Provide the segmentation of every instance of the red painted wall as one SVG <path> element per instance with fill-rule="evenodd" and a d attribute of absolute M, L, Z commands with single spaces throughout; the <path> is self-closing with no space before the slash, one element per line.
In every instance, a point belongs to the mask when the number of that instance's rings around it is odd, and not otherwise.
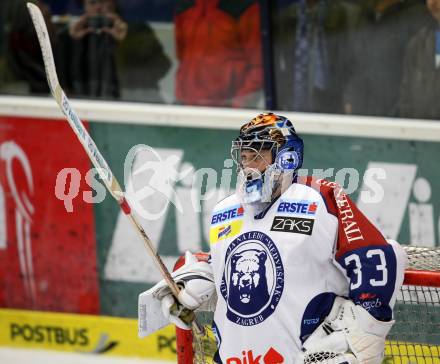
<path fill-rule="evenodd" d="M 67 123 L 49 120 L 7 117 L 0 117 L 0 307 L 21 308 L 66 312 L 99 313 L 99 297 L 93 205 L 83 202 L 82 192 L 91 188 L 85 184 L 84 176 L 91 167 L 89 160 L 81 145 Z M 79 193 L 73 206 L 75 214 L 67 212 L 62 201 L 55 197 L 55 188 L 57 173 L 64 168 L 77 168 L 82 176 Z"/>

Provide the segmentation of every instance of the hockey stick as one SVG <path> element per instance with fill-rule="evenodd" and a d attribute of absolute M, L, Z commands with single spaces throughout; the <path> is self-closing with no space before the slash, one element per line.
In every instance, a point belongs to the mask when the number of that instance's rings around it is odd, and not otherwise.
<path fill-rule="evenodd" d="M 148 236 L 131 211 L 130 206 L 118 182 L 92 139 L 79 118 L 71 106 L 69 101 L 59 83 L 57 75 L 49 36 L 43 16 L 39 8 L 35 5 L 31 3 L 26 3 L 30 14 L 38 37 L 46 71 L 49 86 L 52 94 L 60 108 L 88 155 L 93 164 L 96 168 L 107 189 L 116 200 L 122 210 L 142 237 L 145 247 L 155 263 L 161 274 L 170 288 L 174 296 L 178 297 L 179 289 L 157 252 Z"/>

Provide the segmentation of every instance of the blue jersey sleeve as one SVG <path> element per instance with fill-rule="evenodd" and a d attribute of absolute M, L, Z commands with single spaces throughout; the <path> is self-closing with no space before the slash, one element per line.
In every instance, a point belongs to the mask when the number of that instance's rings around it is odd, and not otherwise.
<path fill-rule="evenodd" d="M 338 234 L 335 245 L 334 254 L 335 261 L 347 277 L 349 297 L 352 301 L 364 308 L 377 319 L 383 321 L 389 321 L 393 318 L 392 310 L 398 292 L 402 284 L 406 260 L 406 255 L 398 243 L 387 241 L 380 232 L 356 206 L 345 192 L 336 184 L 328 183 L 331 188 L 327 189 L 326 203 L 333 211 L 338 220 Z"/>

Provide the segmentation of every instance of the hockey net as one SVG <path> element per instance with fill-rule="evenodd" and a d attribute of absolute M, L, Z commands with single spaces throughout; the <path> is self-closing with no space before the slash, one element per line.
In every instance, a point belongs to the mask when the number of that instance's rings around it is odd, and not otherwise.
<path fill-rule="evenodd" d="M 404 283 L 398 295 L 394 311 L 396 322 L 387 338 L 384 361 L 385 364 L 440 364 L 440 248 L 432 248 L 405 246 L 408 257 L 408 265 L 405 275 Z M 179 364 L 202 363 L 211 364 L 216 350 L 215 338 L 210 326 L 213 316 L 213 312 L 198 312 L 197 319 L 205 328 L 204 334 L 196 334 L 191 331 L 183 330 L 176 328 L 176 346 Z M 209 257 L 204 253 L 199 253 L 197 258 L 205 260 Z"/>

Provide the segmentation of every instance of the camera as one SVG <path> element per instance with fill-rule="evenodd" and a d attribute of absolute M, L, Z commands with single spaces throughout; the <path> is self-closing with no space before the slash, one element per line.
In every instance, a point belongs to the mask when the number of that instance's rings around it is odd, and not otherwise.
<path fill-rule="evenodd" d="M 103 27 L 107 27 L 111 28 L 113 25 L 113 20 L 103 15 L 95 15 L 93 16 L 89 16 L 88 19 L 88 26 L 96 31 L 100 31 Z"/>

